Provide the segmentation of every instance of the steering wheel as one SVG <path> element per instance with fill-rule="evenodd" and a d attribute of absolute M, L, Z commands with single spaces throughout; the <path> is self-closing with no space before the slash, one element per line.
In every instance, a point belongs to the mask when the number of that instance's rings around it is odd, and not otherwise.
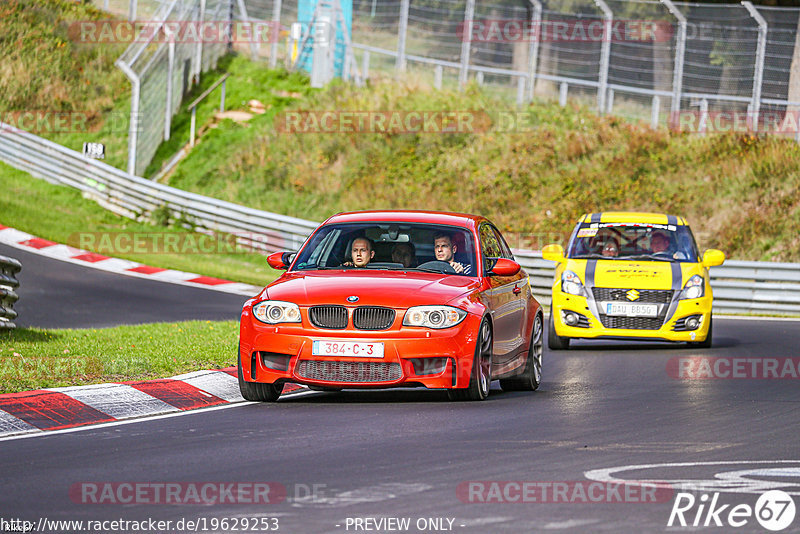
<path fill-rule="evenodd" d="M 443 273 L 450 274 L 456 274 L 455 270 L 448 262 L 436 260 L 432 260 L 424 263 L 418 266 L 417 269 L 426 270 L 439 271 Z"/>

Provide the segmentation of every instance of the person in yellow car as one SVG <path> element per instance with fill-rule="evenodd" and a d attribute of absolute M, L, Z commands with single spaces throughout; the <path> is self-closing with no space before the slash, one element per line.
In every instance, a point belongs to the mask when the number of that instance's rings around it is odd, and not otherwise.
<path fill-rule="evenodd" d="M 568 349 L 572 339 L 651 339 L 688 342 L 701 347 L 710 347 L 712 342 L 712 293 L 709 281 L 709 268 L 724 263 L 725 255 L 720 251 L 711 249 L 700 255 L 688 223 L 681 217 L 661 214 L 624 212 L 605 212 L 585 215 L 580 218 L 572 233 L 566 250 L 560 245 L 549 245 L 542 250 L 545 259 L 557 262 L 553 287 L 548 342 L 550 349 Z"/>

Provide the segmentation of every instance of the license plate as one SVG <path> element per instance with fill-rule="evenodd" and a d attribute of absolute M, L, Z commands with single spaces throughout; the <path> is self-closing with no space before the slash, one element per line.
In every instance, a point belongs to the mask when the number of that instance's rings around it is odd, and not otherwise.
<path fill-rule="evenodd" d="M 606 315 L 613 316 L 644 317 L 657 317 L 658 313 L 658 306 L 655 304 L 639 304 L 615 302 L 605 302 Z"/>
<path fill-rule="evenodd" d="M 312 347 L 312 355 L 327 356 L 361 357 L 374 358 L 383 358 L 384 354 L 384 344 L 381 342 L 359 342 L 337 341 L 328 341 L 314 340 Z"/>

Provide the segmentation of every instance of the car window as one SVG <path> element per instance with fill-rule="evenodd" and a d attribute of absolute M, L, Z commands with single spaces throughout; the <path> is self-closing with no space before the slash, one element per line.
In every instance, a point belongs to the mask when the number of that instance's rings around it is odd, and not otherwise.
<path fill-rule="evenodd" d="M 580 225 L 573 235 L 566 255 L 571 258 L 630 259 L 660 261 L 675 261 L 698 262 L 698 253 L 694 238 L 688 226 L 634 223 L 585 223 Z"/>
<path fill-rule="evenodd" d="M 388 221 L 382 222 L 331 224 L 319 228 L 302 248 L 291 270 L 309 270 L 361 268 L 383 270 L 428 270 L 454 273 L 435 258 L 434 240 L 444 235 L 450 240 L 455 250 L 452 260 L 471 267 L 467 272 L 474 274 L 476 253 L 471 232 L 466 229 L 452 226 Z M 353 259 L 353 249 L 370 249 L 371 256 L 368 261 Z"/>

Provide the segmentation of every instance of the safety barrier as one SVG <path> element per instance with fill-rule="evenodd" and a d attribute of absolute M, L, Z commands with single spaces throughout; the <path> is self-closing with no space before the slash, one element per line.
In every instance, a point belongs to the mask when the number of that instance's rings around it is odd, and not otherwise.
<path fill-rule="evenodd" d="M 17 327 L 13 321 L 17 316 L 17 312 L 12 307 L 19 297 L 15 291 L 19 286 L 19 282 L 15 276 L 21 270 L 22 266 L 18 260 L 0 255 L 0 330 L 7 329 L 13 329 Z"/>

